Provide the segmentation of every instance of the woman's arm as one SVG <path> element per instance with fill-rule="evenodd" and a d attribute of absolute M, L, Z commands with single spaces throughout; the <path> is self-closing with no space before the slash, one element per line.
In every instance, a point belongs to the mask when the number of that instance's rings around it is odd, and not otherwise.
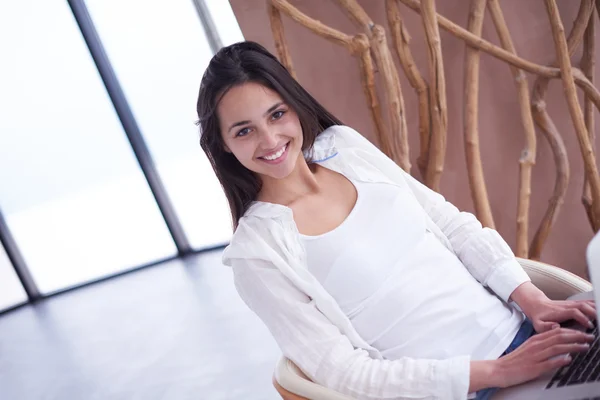
<path fill-rule="evenodd" d="M 518 262 L 509 246 L 495 230 L 483 227 L 473 214 L 459 211 L 455 206 L 445 200 L 443 196 L 422 184 L 408 174 L 402 172 L 410 188 L 425 211 L 448 239 L 457 256 L 476 279 L 486 286 L 490 287 L 499 297 L 508 302 L 511 295 L 515 289 L 530 279 Z"/>

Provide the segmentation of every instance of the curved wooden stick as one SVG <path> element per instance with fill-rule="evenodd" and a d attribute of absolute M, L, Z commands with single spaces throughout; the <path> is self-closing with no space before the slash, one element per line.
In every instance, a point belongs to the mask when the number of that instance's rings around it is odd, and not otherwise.
<path fill-rule="evenodd" d="M 557 129 L 546 109 L 544 98 L 548 88 L 549 78 L 538 76 L 534 82 L 531 109 L 536 123 L 548 141 L 552 150 L 557 171 L 555 179 L 555 185 L 544 216 L 541 221 L 531 243 L 529 258 L 540 260 L 541 252 L 551 229 L 558 215 L 566 194 L 570 175 L 568 157 L 561 134 Z M 584 0 L 580 3 L 580 7 L 567 41 L 568 50 L 570 57 L 579 46 L 582 40 L 585 29 L 593 10 L 593 0 Z M 556 66 L 556 60 L 550 66 Z"/>
<path fill-rule="evenodd" d="M 391 140 L 393 148 L 392 152 L 394 161 L 405 171 L 410 173 L 411 165 L 409 155 L 408 137 L 404 102 L 401 90 L 399 77 L 391 56 L 385 35 L 385 29 L 379 25 L 375 25 L 372 30 L 373 36 L 370 41 L 375 58 L 379 60 L 380 71 L 382 74 L 388 105 L 390 120 Z"/>
<path fill-rule="evenodd" d="M 417 165 L 423 179 L 425 179 L 426 174 L 430 134 L 430 109 L 427 84 L 421 75 L 412 56 L 409 45 L 410 37 L 403 23 L 398 5 L 397 0 L 386 0 L 386 7 L 389 25 L 398 58 L 411 86 L 415 89 L 418 97 L 419 107 L 419 127 L 420 149 L 419 155 L 417 159 Z"/>
<path fill-rule="evenodd" d="M 581 110 L 578 100 L 573 76 L 571 72 L 571 64 L 566 40 L 564 34 L 564 28 L 560 19 L 557 6 L 555 0 L 545 0 L 546 6 L 550 20 L 560 67 L 562 74 L 562 80 L 567 102 L 568 108 L 572 118 L 582 154 L 585 168 L 591 188 L 592 196 L 592 213 L 595 227 L 600 221 L 596 219 L 600 217 L 600 177 L 598 174 L 594 152 L 593 152 Z"/>
<path fill-rule="evenodd" d="M 523 128 L 525 135 L 525 146 L 521 154 L 519 161 L 519 188 L 517 212 L 517 237 L 516 256 L 524 258 L 528 258 L 529 248 L 528 244 L 529 222 L 529 214 L 531 190 L 531 183 L 532 169 L 535 164 L 536 152 L 536 140 L 535 129 L 530 106 L 530 96 L 527 79 L 524 71 L 511 66 L 511 71 L 514 77 L 517 88 Z M 506 50 L 516 55 L 516 50 L 506 23 L 498 0 L 489 0 L 488 6 L 502 46 Z"/>
<path fill-rule="evenodd" d="M 581 69 L 592 85 L 594 84 L 595 76 L 594 72 L 595 62 L 595 20 L 592 10 L 592 15 L 589 19 L 584 38 L 584 48 L 581 60 Z M 584 175 L 584 180 L 583 191 L 581 200 L 585 210 L 593 231 L 597 232 L 600 228 L 595 222 L 598 219 L 593 215 L 593 211 L 591 193 L 587 172 Z M 588 132 L 593 151 L 595 152 L 594 116 L 593 103 L 589 97 L 585 95 L 584 104 L 584 116 L 586 128 Z M 596 1 L 596 7 L 600 9 L 600 1 Z"/>
<path fill-rule="evenodd" d="M 564 195 L 567 189 L 570 174 L 570 170 L 567 155 L 566 147 L 561 136 L 547 112 L 539 112 L 536 108 L 541 107 L 545 108 L 545 102 L 541 104 L 532 104 L 532 109 L 534 112 L 536 124 L 540 127 L 551 147 L 557 171 L 556 172 L 557 177 L 555 183 L 553 194 L 549 201 L 549 205 L 540 225 L 533 238 L 529 252 L 529 259 L 539 260 L 543 246 L 556 219 L 559 210 L 564 201 Z"/>
<path fill-rule="evenodd" d="M 336 0 L 343 10 L 347 13 L 351 20 L 365 31 L 365 34 L 369 37 L 368 31 L 370 31 L 374 25 L 373 21 L 356 0 Z"/>
<path fill-rule="evenodd" d="M 358 34 L 353 39 L 353 43 L 354 53 L 359 56 L 361 72 L 361 81 L 371 115 L 376 127 L 378 143 L 383 143 L 385 137 L 389 137 L 386 127 L 383 121 L 379 102 L 375 87 L 375 83 L 374 70 L 370 50 L 369 40 L 365 34 Z"/>
<path fill-rule="evenodd" d="M 304 14 L 286 0 L 270 0 L 273 7 L 286 14 L 295 21 L 304 26 L 316 34 L 328 40 L 341 45 L 349 50 L 352 50 L 352 37 L 327 26 L 319 21 L 309 17 Z"/>
<path fill-rule="evenodd" d="M 283 23 L 282 23 L 280 11 L 274 6 L 272 1 L 268 1 L 268 6 L 270 25 L 275 43 L 276 51 L 281 62 L 292 76 L 295 80 L 297 77 L 293 65 L 290 53 L 285 39 Z"/>
<path fill-rule="evenodd" d="M 391 136 L 384 137 L 380 145 L 389 147 L 392 159 L 402 167 L 406 172 L 410 172 L 411 166 L 410 162 L 404 102 L 399 78 L 388 47 L 384 29 L 380 25 L 374 24 L 368 15 L 356 0 L 336 0 L 339 4 L 364 31 L 369 39 L 375 62 L 379 68 L 382 75 L 384 89 L 388 103 Z"/>
<path fill-rule="evenodd" d="M 572 29 L 567 40 L 567 44 L 569 57 L 572 57 L 576 50 L 582 42 L 586 27 L 592 14 L 594 5 L 592 0 L 582 0 L 579 9 L 577 17 L 574 21 Z M 535 102 L 545 97 L 551 77 L 545 76 L 538 76 L 534 82 L 534 86 L 538 89 L 534 91 L 541 97 L 534 99 Z M 555 59 L 548 67 L 556 68 L 558 64 Z"/>
<path fill-rule="evenodd" d="M 482 164 L 479 141 L 478 122 L 479 76 L 479 64 L 480 54 L 478 49 L 467 45 L 465 56 L 464 94 L 465 98 L 464 118 L 464 142 L 469 184 L 477 218 L 483 226 L 495 229 L 490 203 L 488 197 Z M 467 30 L 477 36 L 481 36 L 486 0 L 472 0 L 470 9 Z"/>
<path fill-rule="evenodd" d="M 426 177 L 425 179 L 426 185 L 436 191 L 440 192 L 440 181 L 443 170 L 446 148 L 447 118 L 446 92 L 443 66 L 443 62 L 438 24 L 436 18 L 435 0 L 424 0 L 421 4 L 421 13 L 427 41 L 429 70 L 430 74 L 430 97 L 432 128 L 429 150 L 429 157 Z"/>

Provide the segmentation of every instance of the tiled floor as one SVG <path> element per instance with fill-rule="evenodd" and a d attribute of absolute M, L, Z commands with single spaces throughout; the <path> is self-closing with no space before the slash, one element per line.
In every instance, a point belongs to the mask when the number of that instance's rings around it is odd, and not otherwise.
<path fill-rule="evenodd" d="M 60 399 L 64 400 L 163 399 L 186 400 L 255 399 L 266 400 L 279 398 L 271 384 L 272 371 L 280 353 L 269 333 L 255 315 L 251 313 L 239 298 L 233 286 L 231 270 L 220 263 L 221 251 L 214 251 L 142 270 L 50 298 L 34 306 L 22 307 L 0 316 L 0 400 Z"/>

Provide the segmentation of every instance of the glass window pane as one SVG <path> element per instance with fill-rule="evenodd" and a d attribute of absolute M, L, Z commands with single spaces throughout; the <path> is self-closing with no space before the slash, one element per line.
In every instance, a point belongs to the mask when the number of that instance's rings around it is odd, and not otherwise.
<path fill-rule="evenodd" d="M 197 118 L 195 106 L 201 77 L 212 55 L 193 2 L 188 0 L 87 0 L 86 4 L 145 138 L 189 240 L 194 249 L 226 243 L 231 236 L 231 220 L 226 199 L 206 157 L 199 146 L 199 132 L 195 122 Z"/>
<path fill-rule="evenodd" d="M 12 233 L 41 292 L 46 293 L 171 256 L 176 253 L 176 249 L 135 158 L 67 3 L 61 0 L 27 0 L 0 3 L 0 46 L 3 50 L 2 73 L 0 77 L 0 109 L 5 111 L 0 119 L 0 204 Z"/>
<path fill-rule="evenodd" d="M 27 295 L 20 282 L 3 246 L 0 243 L 0 312 L 14 306 L 27 302 Z"/>

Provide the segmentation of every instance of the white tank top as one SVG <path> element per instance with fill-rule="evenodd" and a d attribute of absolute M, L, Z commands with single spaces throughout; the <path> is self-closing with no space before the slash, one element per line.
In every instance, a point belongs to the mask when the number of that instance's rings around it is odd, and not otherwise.
<path fill-rule="evenodd" d="M 440 359 L 469 354 L 474 360 L 498 358 L 509 345 L 519 329 L 523 316 L 486 289 L 473 277 L 454 254 L 450 251 L 426 228 L 424 211 L 408 190 L 384 183 L 367 183 L 352 181 L 358 193 L 356 204 L 346 219 L 334 230 L 318 236 L 301 235 L 307 254 L 308 268 L 338 303 L 362 338 L 380 351 L 386 359 L 397 359 L 403 357 Z"/>

